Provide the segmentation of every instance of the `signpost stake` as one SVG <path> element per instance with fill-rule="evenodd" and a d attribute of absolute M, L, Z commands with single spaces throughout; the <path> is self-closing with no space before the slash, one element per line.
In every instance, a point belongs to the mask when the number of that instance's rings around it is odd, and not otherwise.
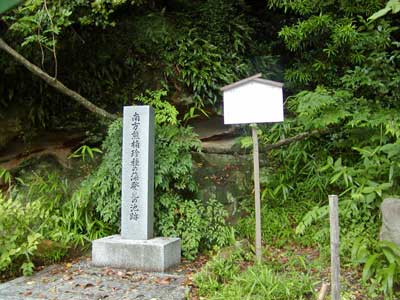
<path fill-rule="evenodd" d="M 329 195 L 329 201 L 330 223 L 330 230 L 331 252 L 331 286 L 332 300 L 340 300 L 340 268 L 339 245 L 339 231 L 338 208 L 338 195 Z"/>
<path fill-rule="evenodd" d="M 262 74 L 257 74 L 222 87 L 223 95 L 224 124 L 251 124 L 253 145 L 254 175 L 255 209 L 255 218 L 256 222 L 255 235 L 255 242 L 256 262 L 261 262 L 262 258 L 261 219 L 260 187 L 259 172 L 259 155 L 257 131 L 257 123 L 265 123 L 280 122 L 284 121 L 283 96 L 282 83 L 261 78 Z"/>
<path fill-rule="evenodd" d="M 258 140 L 256 124 L 251 125 L 252 130 L 253 148 L 253 153 L 254 175 L 254 181 L 255 203 L 255 216 L 256 224 L 255 233 L 256 239 L 256 261 L 260 263 L 262 258 L 261 239 L 261 215 L 260 192 L 259 168 L 259 155 Z"/>

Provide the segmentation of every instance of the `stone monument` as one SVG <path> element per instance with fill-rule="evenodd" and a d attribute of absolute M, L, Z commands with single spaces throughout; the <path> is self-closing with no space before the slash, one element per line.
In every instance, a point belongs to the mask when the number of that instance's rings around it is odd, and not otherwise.
<path fill-rule="evenodd" d="M 123 118 L 122 175 L 121 231 L 121 235 L 114 235 L 93 241 L 92 248 L 92 263 L 96 266 L 105 266 L 121 268 L 133 268 L 148 271 L 164 271 L 180 262 L 181 254 L 181 244 L 179 238 L 167 238 L 163 237 L 153 238 L 154 178 L 154 112 L 150 106 L 125 106 Z"/>
<path fill-rule="evenodd" d="M 381 205 L 382 220 L 382 224 L 380 234 L 380 239 L 390 241 L 397 244 L 400 248 L 400 199 L 396 198 L 385 198 Z"/>

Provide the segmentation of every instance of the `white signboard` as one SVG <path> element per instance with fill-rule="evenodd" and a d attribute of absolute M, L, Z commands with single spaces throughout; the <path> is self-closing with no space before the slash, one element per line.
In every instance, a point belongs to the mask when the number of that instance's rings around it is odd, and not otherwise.
<path fill-rule="evenodd" d="M 244 80 L 222 88 L 223 94 L 224 124 L 231 124 L 263 123 L 268 122 L 281 122 L 284 120 L 283 107 L 283 99 L 282 84 L 277 82 L 270 81 L 260 78 L 250 79 Z"/>

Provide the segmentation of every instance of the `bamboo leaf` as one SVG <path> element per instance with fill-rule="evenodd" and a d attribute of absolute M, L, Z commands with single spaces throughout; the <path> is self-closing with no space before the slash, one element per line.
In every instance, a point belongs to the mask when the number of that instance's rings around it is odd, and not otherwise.
<path fill-rule="evenodd" d="M 368 258 L 368 259 L 364 267 L 362 275 L 362 280 L 365 281 L 366 281 L 372 276 L 374 267 L 373 265 L 380 254 L 376 253 L 372 255 Z"/>
<path fill-rule="evenodd" d="M 5 12 L 15 6 L 21 2 L 23 1 L 21 0 L 1 0 L 0 3 L 0 14 Z"/>

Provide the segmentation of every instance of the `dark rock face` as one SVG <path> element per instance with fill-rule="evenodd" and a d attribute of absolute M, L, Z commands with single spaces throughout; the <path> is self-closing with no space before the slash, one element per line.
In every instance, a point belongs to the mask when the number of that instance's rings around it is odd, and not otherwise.
<path fill-rule="evenodd" d="M 395 243 L 400 246 L 400 199 L 394 198 L 385 198 L 381 205 L 382 219 L 382 225 L 380 235 L 380 240 L 387 240 Z"/>
<path fill-rule="evenodd" d="M 7 143 L 14 139 L 15 138 L 19 135 L 22 129 L 21 120 L 16 118 L 17 119 L 3 118 L 0 114 L 0 120 L 1 118 L 0 125 L 0 150 L 6 147 Z"/>
<path fill-rule="evenodd" d="M 252 184 L 252 159 L 251 154 L 247 155 L 229 155 L 205 153 L 193 153 L 194 167 L 194 176 L 199 188 L 199 197 L 205 204 L 210 199 L 215 199 L 224 205 L 229 214 L 229 221 L 235 223 L 243 201 L 251 196 Z"/>

